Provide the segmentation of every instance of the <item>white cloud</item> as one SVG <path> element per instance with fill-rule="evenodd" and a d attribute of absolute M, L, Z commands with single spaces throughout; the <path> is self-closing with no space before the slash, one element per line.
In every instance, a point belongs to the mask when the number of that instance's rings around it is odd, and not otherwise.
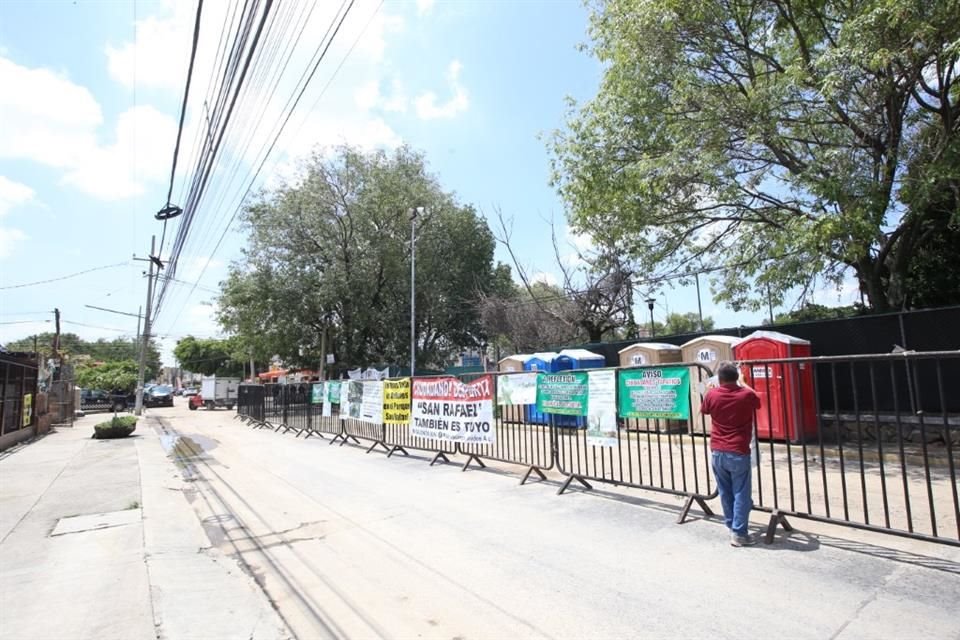
<path fill-rule="evenodd" d="M 402 82 L 398 78 L 394 78 L 391 83 L 391 94 L 385 97 L 381 92 L 381 86 L 382 82 L 378 79 L 373 79 L 357 88 L 354 93 L 354 101 L 357 107 L 365 111 L 378 110 L 393 113 L 403 113 L 407 111 L 408 102 Z"/>
<path fill-rule="evenodd" d="M 21 230 L 12 228 L 0 227 L 0 259 L 4 259 L 13 254 L 15 250 L 27 237 Z"/>
<path fill-rule="evenodd" d="M 196 7 L 196 2 L 178 1 L 168 1 L 163 4 L 162 15 L 149 16 L 139 20 L 134 25 L 136 39 L 116 46 L 109 44 L 105 46 L 108 70 L 111 77 L 127 88 L 137 87 L 170 90 L 182 92 L 191 49 Z M 219 40 L 216 36 L 223 27 L 225 14 L 229 7 L 227 2 L 209 2 L 204 4 L 195 70 L 211 69 Z M 206 81 L 206 74 L 195 72 L 194 79 Z"/>
<path fill-rule="evenodd" d="M 15 207 L 30 202 L 34 197 L 34 190 L 28 186 L 0 175 L 0 218 L 6 214 Z M 6 258 L 13 254 L 16 248 L 26 240 L 27 236 L 19 229 L 7 227 L 0 227 L 0 259 Z"/>
<path fill-rule="evenodd" d="M 469 106 L 469 98 L 465 88 L 461 84 L 459 79 L 462 68 L 461 62 L 455 59 L 449 64 L 447 77 L 452 95 L 448 101 L 442 104 L 438 104 L 438 97 L 434 92 L 428 91 L 418 96 L 414 102 L 418 117 L 424 120 L 444 118 L 449 119 L 466 110 Z"/>
<path fill-rule="evenodd" d="M 100 199 L 113 200 L 129 197 L 144 191 L 143 181 L 157 181 L 163 178 L 170 159 L 167 150 L 171 148 L 176 129 L 172 119 L 149 106 L 137 106 L 118 116 L 111 142 L 103 145 L 98 135 L 103 119 L 100 106 L 87 89 L 47 69 L 24 67 L 0 57 L 0 86 L 16 86 L 18 91 L 0 92 L 0 119 L 7 127 L 0 139 L 0 158 L 23 159 L 66 171 L 62 181 Z"/>
<path fill-rule="evenodd" d="M 429 12 L 433 7 L 435 3 L 435 0 L 416 0 L 416 3 L 418 14 L 422 15 Z"/>
<path fill-rule="evenodd" d="M 6 213 L 16 206 L 27 203 L 33 199 L 35 194 L 32 188 L 19 182 L 16 182 L 0 175 L 0 217 L 4 216 Z"/>

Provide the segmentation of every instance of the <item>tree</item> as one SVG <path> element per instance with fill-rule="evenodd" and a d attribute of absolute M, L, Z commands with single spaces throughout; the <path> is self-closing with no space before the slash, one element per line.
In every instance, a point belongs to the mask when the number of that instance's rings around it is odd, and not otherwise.
<path fill-rule="evenodd" d="M 130 393 L 135 390 L 138 377 L 138 364 L 132 360 L 122 360 L 103 363 L 88 363 L 77 367 L 75 371 L 75 380 L 77 385 L 83 388 L 101 390 L 120 393 Z"/>
<path fill-rule="evenodd" d="M 409 358 L 410 252 L 411 212 L 416 210 L 416 325 L 418 364 L 442 365 L 455 353 L 486 341 L 474 300 L 496 284 L 493 260 L 494 242 L 486 223 L 471 206 L 458 203 L 427 170 L 423 156 L 403 146 L 390 154 L 384 152 L 364 153 L 348 146 L 331 150 L 318 150 L 303 165 L 300 179 L 261 195 L 244 210 L 244 222 L 251 235 L 242 260 L 232 266 L 219 301 L 221 324 L 261 359 L 275 355 L 291 365 L 315 366 L 321 357 L 321 344 L 343 364 L 362 366 L 377 363 L 406 363 Z"/>
<path fill-rule="evenodd" d="M 820 320 L 843 318 L 855 316 L 863 313 L 864 309 L 859 305 L 829 307 L 814 303 L 807 303 L 789 312 L 777 314 L 775 324 L 780 324 Z M 765 320 L 765 325 L 769 322 Z"/>
<path fill-rule="evenodd" d="M 128 338 L 118 338 L 107 340 L 102 338 L 92 341 L 85 340 L 73 333 L 61 333 L 60 338 L 60 353 L 68 361 L 83 363 L 90 361 L 104 363 L 129 360 L 138 361 L 140 345 L 135 341 Z M 161 358 L 156 343 L 150 340 L 146 361 L 146 378 L 150 379 L 157 376 L 161 367 Z M 46 332 L 36 335 L 36 342 L 38 350 L 44 358 L 51 358 L 55 333 Z M 7 343 L 6 347 L 12 351 L 34 351 L 34 337 L 26 337 Z"/>
<path fill-rule="evenodd" d="M 569 115 L 568 128 L 552 137 L 554 183 L 568 204 L 573 222 L 579 229 L 604 229 L 643 263 L 646 270 L 689 272 L 708 263 L 726 265 L 714 282 L 715 297 L 737 309 L 762 307 L 768 286 L 778 305 L 788 291 L 799 289 L 802 300 L 821 279 L 837 282 L 852 271 L 871 306 L 880 311 L 907 304 L 911 269 L 927 240 L 946 227 L 935 207 L 917 206 L 944 189 L 956 194 L 960 185 L 955 149 L 960 119 L 960 90 L 956 80 L 960 50 L 959 0 L 879 0 L 872 2 L 769 0 L 700 1 L 597 0 L 592 4 L 591 51 L 605 67 L 599 95 Z M 957 245 L 949 254 L 956 261 Z"/>
<path fill-rule="evenodd" d="M 621 256 L 618 250 L 604 244 L 597 250 L 585 252 L 576 249 L 572 266 L 562 254 L 555 229 L 551 222 L 551 236 L 557 268 L 562 275 L 562 281 L 557 294 L 540 295 L 535 289 L 536 283 L 522 264 L 512 244 L 512 228 L 501 212 L 497 210 L 499 233 L 496 238 L 507 250 L 517 271 L 527 301 L 535 306 L 539 316 L 534 322 L 542 322 L 548 316 L 553 324 L 566 327 L 553 329 L 554 336 L 577 336 L 581 331 L 590 342 L 601 342 L 605 336 L 622 327 L 628 327 L 628 333 L 632 336 L 637 332 L 632 310 L 633 303 L 632 263 Z M 558 295 L 564 299 L 562 303 L 553 302 Z M 521 331 L 516 326 L 514 332 Z"/>
<path fill-rule="evenodd" d="M 686 313 L 669 313 L 666 318 L 663 327 L 664 335 L 675 335 L 700 332 L 701 331 L 712 331 L 715 327 L 714 320 L 708 316 L 703 318 L 703 325 L 701 329 L 699 314 L 692 312 Z"/>
<path fill-rule="evenodd" d="M 479 305 L 481 319 L 486 332 L 496 344 L 512 353 L 532 353 L 584 341 L 583 329 L 569 319 L 576 317 L 577 313 L 575 305 L 559 287 L 536 281 L 528 288 L 511 283 L 511 290 L 482 296 Z"/>
<path fill-rule="evenodd" d="M 191 336 L 186 336 L 178 341 L 173 352 L 182 367 L 189 371 L 206 375 L 236 376 L 241 374 L 243 369 L 243 360 L 234 360 L 233 354 L 235 350 L 230 340 L 206 339 L 198 339 Z"/>

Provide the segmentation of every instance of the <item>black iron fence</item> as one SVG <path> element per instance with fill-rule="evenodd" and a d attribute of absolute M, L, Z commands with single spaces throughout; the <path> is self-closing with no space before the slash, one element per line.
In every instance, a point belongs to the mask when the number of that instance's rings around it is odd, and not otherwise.
<path fill-rule="evenodd" d="M 740 363 L 742 381 L 757 391 L 762 403 L 754 422 L 755 449 L 753 479 L 754 509 L 769 514 L 767 540 L 771 542 L 777 524 L 789 527 L 787 517 L 803 518 L 960 546 L 960 496 L 958 492 L 958 450 L 960 446 L 960 415 L 952 407 L 960 377 L 960 351 L 752 361 Z M 690 370 L 689 418 L 685 420 L 642 420 L 617 418 L 616 434 L 603 447 L 591 443 L 584 421 L 551 414 L 535 414 L 529 406 L 497 405 L 492 443 L 470 444 L 413 436 L 408 425 L 377 424 L 341 418 L 337 408 L 311 402 L 310 385 L 241 385 L 237 414 L 255 426 L 332 436 L 331 442 L 368 441 L 368 452 L 380 446 L 390 455 L 410 449 L 435 453 L 431 464 L 458 454 L 467 458 L 462 465 L 496 463 L 524 466 L 523 485 L 533 473 L 546 480 L 548 473 L 559 474 L 561 494 L 575 481 L 589 489 L 596 482 L 666 493 L 687 499 L 677 521 L 683 522 L 693 504 L 712 516 L 707 502 L 717 495 L 711 471 L 710 418 L 699 412 L 699 400 L 711 372 L 698 363 L 679 363 Z M 835 390 L 844 383 L 850 391 L 851 403 L 841 403 Z M 501 377 L 518 374 L 491 373 L 495 389 Z M 658 369 L 657 364 L 628 369 Z M 467 382 L 478 373 L 458 377 Z"/>

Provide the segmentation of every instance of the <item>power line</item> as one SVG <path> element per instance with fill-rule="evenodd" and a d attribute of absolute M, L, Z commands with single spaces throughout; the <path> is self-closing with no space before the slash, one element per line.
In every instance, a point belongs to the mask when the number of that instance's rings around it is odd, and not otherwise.
<path fill-rule="evenodd" d="M 96 325 L 92 325 L 74 321 L 61 320 L 62 323 L 72 325 L 95 329 L 114 331 L 121 333 L 130 333 L 130 331 L 126 329 L 120 329 L 112 327 L 105 327 Z"/>
<path fill-rule="evenodd" d="M 181 139 L 184 127 L 187 106 L 195 60 L 198 46 L 199 35 L 201 26 L 201 17 L 203 4 L 203 0 L 198 0 L 192 44 L 182 103 L 178 129 L 174 151 L 167 197 L 167 204 L 169 206 L 174 186 L 175 175 L 180 147 Z"/>
<path fill-rule="evenodd" d="M 13 285 L 1 286 L 0 290 L 7 290 L 27 287 L 41 285 L 73 278 L 89 273 L 129 265 L 129 261 L 122 262 L 93 268 L 54 278 L 38 281 Z"/>
<path fill-rule="evenodd" d="M 337 25 L 311 70 L 298 94 L 290 106 L 284 119 L 249 183 L 244 194 L 230 218 L 195 282 L 195 286 L 201 279 L 213 257 L 219 249 L 225 237 L 236 218 L 266 162 L 283 132 L 295 109 L 324 58 L 353 6 L 355 0 L 350 0 Z M 322 90 L 314 104 L 314 108 L 336 76 L 343 64 L 367 29 L 382 5 L 382 0 L 345 55 Z M 174 320 L 174 324 L 186 306 L 186 300 Z M 192 288 L 187 299 L 193 292 Z"/>

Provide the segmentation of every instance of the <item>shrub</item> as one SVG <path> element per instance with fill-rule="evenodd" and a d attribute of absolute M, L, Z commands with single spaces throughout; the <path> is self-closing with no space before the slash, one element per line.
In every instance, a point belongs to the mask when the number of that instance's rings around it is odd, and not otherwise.
<path fill-rule="evenodd" d="M 135 429 L 138 418 L 135 416 L 115 416 L 110 420 L 95 425 L 93 438 L 98 439 L 104 439 L 121 438 L 129 436 Z"/>

